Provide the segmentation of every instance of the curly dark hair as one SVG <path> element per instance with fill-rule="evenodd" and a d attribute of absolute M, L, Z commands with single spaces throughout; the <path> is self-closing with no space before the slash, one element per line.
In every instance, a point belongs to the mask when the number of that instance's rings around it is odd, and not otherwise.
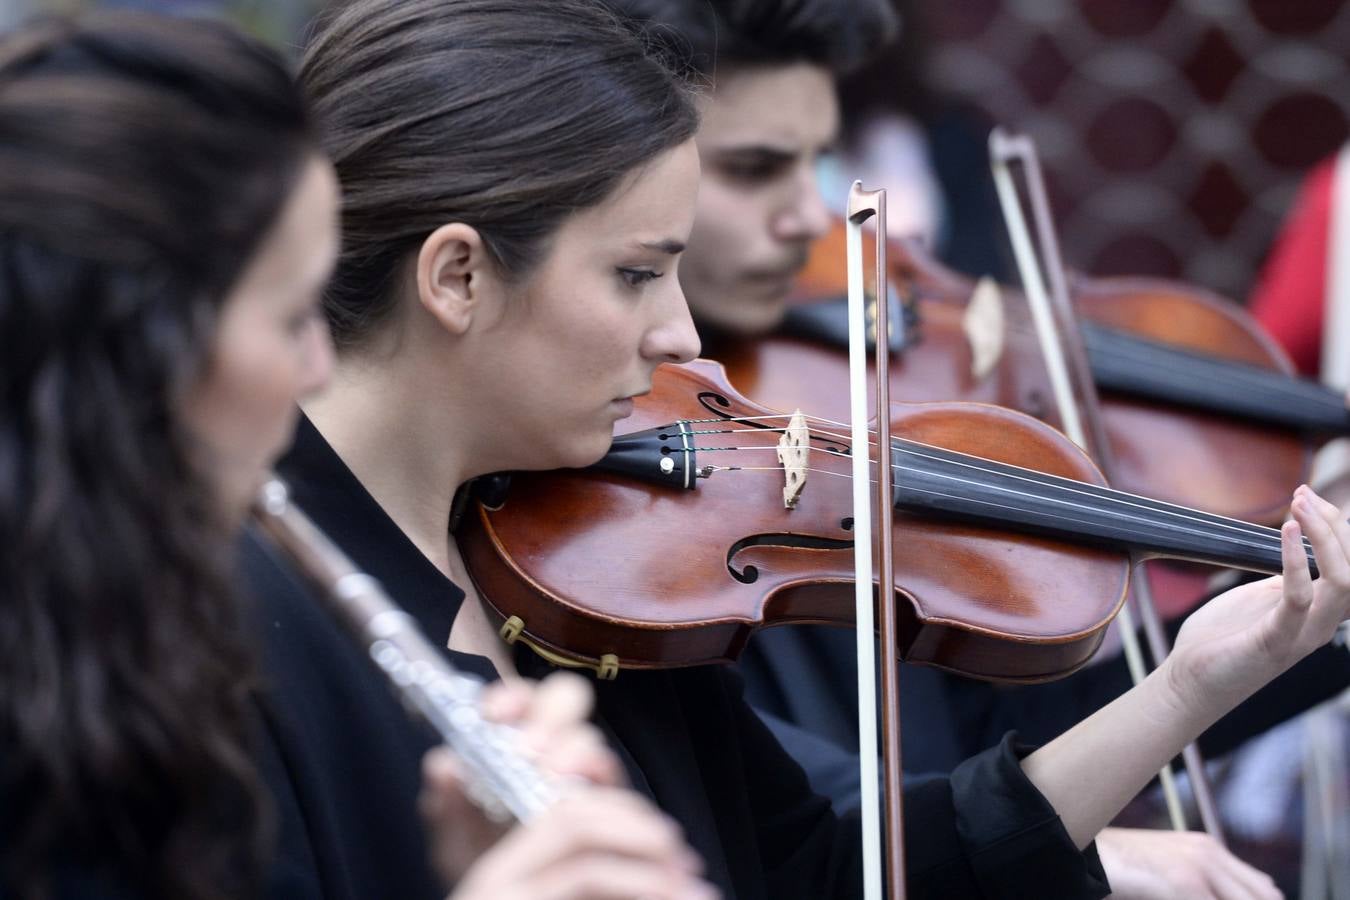
<path fill-rule="evenodd" d="M 269 51 L 220 24 L 125 13 L 36 23 L 0 38 L 0 546 L 0 888 L 24 899 L 50 896 L 68 871 L 92 874 L 156 898 L 224 898 L 256 893 L 267 829 L 262 792 L 247 746 L 247 692 L 254 681 L 239 605 L 231 587 L 231 532 L 177 414 L 186 387 L 204 370 L 219 310 L 318 146 L 306 110 L 285 68 Z"/>

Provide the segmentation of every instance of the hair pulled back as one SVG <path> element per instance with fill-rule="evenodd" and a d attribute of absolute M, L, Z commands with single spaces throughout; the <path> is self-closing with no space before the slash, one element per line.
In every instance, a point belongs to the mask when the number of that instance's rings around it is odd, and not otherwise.
<path fill-rule="evenodd" d="M 396 302 L 396 284 L 404 261 L 439 226 L 457 220 L 477 228 L 504 277 L 523 277 L 542 256 L 547 239 L 568 215 L 602 202 L 632 170 L 694 135 L 698 117 L 687 85 L 672 74 L 658 50 L 596 0 L 554 0 L 526 4 L 511 0 L 354 0 L 321 24 L 304 55 L 300 81 L 324 126 L 326 144 L 343 189 L 343 250 L 324 302 L 338 348 L 356 346 L 387 319 Z"/>
<path fill-rule="evenodd" d="M 301 101 L 283 66 L 269 52 L 221 25 L 124 13 L 38 23 L 0 38 L 0 548 L 0 893 L 35 898 L 52 892 L 51 872 L 68 865 L 100 871 L 138 894 L 186 899 L 254 894 L 263 827 L 257 779 L 245 747 L 245 704 L 251 668 L 228 575 L 229 532 L 203 472 L 195 472 L 176 406 L 191 379 L 203 370 L 221 304 L 286 200 L 315 142 Z"/>

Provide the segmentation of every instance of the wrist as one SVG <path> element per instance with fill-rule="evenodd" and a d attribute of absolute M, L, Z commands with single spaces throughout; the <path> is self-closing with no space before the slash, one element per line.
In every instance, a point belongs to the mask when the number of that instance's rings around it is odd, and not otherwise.
<path fill-rule="evenodd" d="M 1153 689 L 1155 707 L 1181 732 L 1186 734 L 1188 743 L 1233 708 L 1250 693 L 1240 686 L 1232 683 L 1213 683 L 1215 679 L 1207 677 L 1208 672 L 1184 651 L 1177 651 L 1168 657 L 1149 680 L 1158 682 Z"/>

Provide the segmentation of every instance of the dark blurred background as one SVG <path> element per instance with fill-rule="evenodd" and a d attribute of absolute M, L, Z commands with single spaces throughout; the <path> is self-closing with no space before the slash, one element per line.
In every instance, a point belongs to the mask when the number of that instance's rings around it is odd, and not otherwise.
<path fill-rule="evenodd" d="M 912 45 L 933 88 L 967 105 L 988 121 L 1030 132 L 1039 145 L 1069 263 L 1094 274 L 1152 274 L 1180 277 L 1243 300 L 1303 173 L 1334 151 L 1350 136 L 1350 4 L 1334 0 L 963 0 L 905 3 Z"/>
<path fill-rule="evenodd" d="M 1350 3 L 1322 0 L 903 0 L 905 65 L 933 94 L 964 108 L 974 120 L 1022 128 L 1038 141 L 1070 265 L 1095 274 L 1152 274 L 1184 278 L 1243 301 L 1302 175 L 1350 137 Z M 36 9 L 70 10 L 102 5 L 224 15 L 281 47 L 295 49 L 320 0 L 0 0 L 0 27 Z"/>

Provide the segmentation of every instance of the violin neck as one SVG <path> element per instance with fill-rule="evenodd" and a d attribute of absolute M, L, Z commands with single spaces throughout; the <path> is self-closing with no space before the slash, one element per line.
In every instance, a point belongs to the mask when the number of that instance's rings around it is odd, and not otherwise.
<path fill-rule="evenodd" d="M 1165 557 L 1273 574 L 1282 570 L 1280 531 L 1102 487 L 900 439 L 892 443 L 895 505 L 898 510 L 947 517 L 967 522 L 1017 530 L 1076 543 L 1115 548 L 1144 557 Z"/>
<path fill-rule="evenodd" d="M 1318 383 L 1273 370 L 1199 353 L 1080 320 L 1094 381 L 1101 389 L 1295 430 L 1333 435 L 1350 434 L 1350 413 L 1341 394 Z M 847 318 L 844 300 L 792 307 L 784 323 L 783 333 L 847 349 Z M 908 328 L 892 328 L 892 353 L 904 352 Z"/>
<path fill-rule="evenodd" d="M 1350 434 L 1350 414 L 1340 393 L 1315 382 L 1290 376 L 1282 372 L 1201 354 L 1083 321 L 1081 325 L 1094 380 L 1100 388 L 1297 430 L 1333 434 Z"/>

